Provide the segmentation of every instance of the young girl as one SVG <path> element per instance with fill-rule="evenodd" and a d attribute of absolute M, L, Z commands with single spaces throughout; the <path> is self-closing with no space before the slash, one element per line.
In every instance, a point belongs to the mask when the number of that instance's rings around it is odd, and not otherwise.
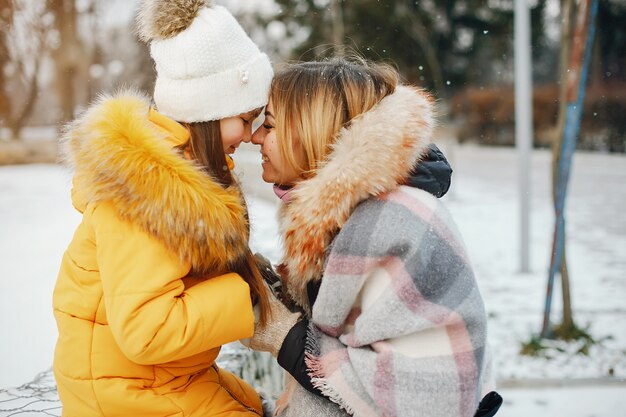
<path fill-rule="evenodd" d="M 154 94 L 155 110 L 147 97 L 132 92 L 102 98 L 69 127 L 64 138 L 67 159 L 75 167 L 72 201 L 84 216 L 62 260 L 52 303 L 59 332 L 53 367 L 65 416 L 172 416 L 261 415 L 261 401 L 251 386 L 214 364 L 221 345 L 254 334 L 253 299 L 258 302 L 263 323 L 268 313 L 267 293 L 248 245 L 249 228 L 246 208 L 238 185 L 229 168 L 232 164 L 229 156 L 242 141 L 250 141 L 251 125 L 266 102 L 273 71 L 266 55 L 261 53 L 227 11 L 206 1 L 144 1 L 139 16 L 141 38 L 149 42 L 158 73 Z"/>
<path fill-rule="evenodd" d="M 286 309 L 272 296 L 273 318 L 267 325 L 257 324 L 253 338 L 246 342 L 254 349 L 270 351 L 298 383 L 290 383 L 279 410 L 286 416 L 340 415 L 371 416 L 474 416 L 483 393 L 492 384 L 486 372 L 489 362 L 486 356 L 486 316 L 474 275 L 459 234 L 445 206 L 432 195 L 411 185 L 413 168 L 426 153 L 434 122 L 432 99 L 420 89 L 399 85 L 397 73 L 389 67 L 337 60 L 307 63 L 290 66 L 274 78 L 263 124 L 251 139 L 262 146 L 263 180 L 278 184 L 277 191 L 284 203 L 278 216 L 286 250 L 280 271 L 286 298 L 304 311 L 303 316 Z M 490 397 L 494 402 L 488 406 L 497 409 L 500 399 Z"/>

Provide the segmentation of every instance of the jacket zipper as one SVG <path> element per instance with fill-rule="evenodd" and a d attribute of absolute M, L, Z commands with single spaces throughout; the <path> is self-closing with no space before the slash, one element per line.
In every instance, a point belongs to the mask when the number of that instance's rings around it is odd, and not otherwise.
<path fill-rule="evenodd" d="M 231 397 L 243 407 L 249 411 L 252 412 L 257 415 L 262 416 L 262 412 L 261 414 L 255 409 L 245 404 L 230 391 L 227 387 L 222 384 L 221 377 L 219 370 L 215 364 L 213 364 L 212 367 L 216 373 L 218 377 L 218 382 L 221 388 L 225 390 Z"/>

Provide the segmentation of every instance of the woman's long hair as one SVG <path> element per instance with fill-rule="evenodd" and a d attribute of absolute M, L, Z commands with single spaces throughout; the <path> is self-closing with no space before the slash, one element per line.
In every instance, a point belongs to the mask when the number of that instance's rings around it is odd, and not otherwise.
<path fill-rule="evenodd" d="M 324 162 L 341 128 L 347 127 L 354 118 L 368 111 L 385 97 L 394 92 L 399 81 L 398 72 L 389 65 L 368 62 L 355 56 L 351 59 L 335 58 L 324 61 L 299 63 L 291 65 L 276 74 L 271 85 L 270 96 L 276 121 L 276 134 L 282 159 L 305 178 L 311 175 Z M 299 163 L 295 157 L 294 146 L 300 146 L 305 159 Z M 293 137 L 299 138 L 294 142 Z"/>
<path fill-rule="evenodd" d="M 228 167 L 221 137 L 219 121 L 207 121 L 209 122 L 182 123 L 190 133 L 190 139 L 186 144 L 182 145 L 181 150 L 189 153 L 202 169 L 225 188 L 232 187 L 238 187 L 242 196 L 242 203 L 246 206 L 238 183 Z M 240 256 L 236 262 L 230 265 L 231 271 L 239 274 L 249 284 L 252 299 L 258 302 L 260 307 L 260 324 L 266 324 L 270 313 L 268 295 L 265 284 L 253 255 L 249 249 Z"/>

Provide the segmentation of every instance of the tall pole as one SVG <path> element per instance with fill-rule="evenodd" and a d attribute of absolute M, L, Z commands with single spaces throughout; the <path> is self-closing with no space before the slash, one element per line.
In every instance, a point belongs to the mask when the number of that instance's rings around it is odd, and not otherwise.
<path fill-rule="evenodd" d="M 530 173 L 530 156 L 532 145 L 532 104 L 531 100 L 532 86 L 531 61 L 530 14 L 527 0 L 515 0 L 514 40 L 515 84 L 515 122 L 516 145 L 519 157 L 520 223 L 520 267 L 522 274 L 530 271 L 529 249 Z"/>

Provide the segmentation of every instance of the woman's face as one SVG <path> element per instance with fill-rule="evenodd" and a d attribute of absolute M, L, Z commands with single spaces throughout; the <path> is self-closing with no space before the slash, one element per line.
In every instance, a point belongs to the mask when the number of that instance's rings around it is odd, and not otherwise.
<path fill-rule="evenodd" d="M 265 118 L 263 123 L 254 133 L 252 137 L 252 143 L 256 144 L 261 146 L 262 164 L 263 172 L 262 177 L 265 182 L 289 186 L 294 184 L 301 177 L 290 165 L 284 162 L 281 156 L 276 135 L 276 121 L 273 112 L 272 100 L 270 99 L 265 110 Z M 304 158 L 303 154 L 299 146 L 294 146 L 294 153 L 296 160 L 300 165 Z M 292 137 L 294 144 L 299 140 L 294 134 Z"/>
<path fill-rule="evenodd" d="M 261 108 L 245 113 L 220 120 L 220 130 L 224 152 L 227 154 L 233 154 L 241 142 L 250 142 L 252 134 L 252 123 L 261 114 Z"/>

